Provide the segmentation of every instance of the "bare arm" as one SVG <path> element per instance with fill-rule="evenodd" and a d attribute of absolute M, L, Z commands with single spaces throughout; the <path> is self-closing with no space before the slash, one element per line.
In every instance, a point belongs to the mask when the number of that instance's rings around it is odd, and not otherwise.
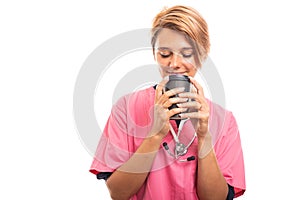
<path fill-rule="evenodd" d="M 227 196 L 228 192 L 228 186 L 226 181 L 222 173 L 219 168 L 215 154 L 215 153 L 211 144 L 211 141 L 206 141 L 211 139 L 211 137 L 206 137 L 206 138 L 198 140 L 198 149 L 199 153 L 198 158 L 198 163 L 197 186 L 197 192 L 199 199 L 204 200 L 212 199 L 215 200 L 225 200 Z"/>
<path fill-rule="evenodd" d="M 117 200 L 127 200 L 139 190 L 145 181 L 150 170 L 157 151 L 159 148 L 162 139 L 159 135 L 155 135 L 145 139 L 134 155 L 125 163 L 118 169 L 113 173 L 107 181 L 107 186 L 110 192 L 112 199 Z"/>

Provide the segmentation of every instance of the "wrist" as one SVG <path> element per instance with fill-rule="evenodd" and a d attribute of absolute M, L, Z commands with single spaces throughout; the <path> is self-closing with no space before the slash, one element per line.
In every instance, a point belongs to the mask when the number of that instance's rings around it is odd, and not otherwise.
<path fill-rule="evenodd" d="M 212 137 L 210 133 L 211 132 L 207 132 L 205 135 L 205 136 L 198 137 L 198 155 L 199 159 L 202 159 L 206 157 L 213 149 Z"/>
<path fill-rule="evenodd" d="M 165 136 L 165 134 L 160 133 L 156 133 L 158 134 L 155 134 L 150 137 L 152 141 L 160 143 L 162 142 Z"/>
<path fill-rule="evenodd" d="M 152 138 L 154 139 L 161 140 L 165 137 L 168 132 L 168 130 L 160 129 L 161 130 L 156 129 L 152 129 L 148 134 L 148 138 Z"/>
<path fill-rule="evenodd" d="M 164 135 L 160 133 L 151 133 L 151 135 L 150 133 L 146 139 L 145 137 L 145 141 L 150 142 L 153 146 L 154 144 L 158 144 L 160 145 L 163 140 L 165 136 L 166 135 Z"/>

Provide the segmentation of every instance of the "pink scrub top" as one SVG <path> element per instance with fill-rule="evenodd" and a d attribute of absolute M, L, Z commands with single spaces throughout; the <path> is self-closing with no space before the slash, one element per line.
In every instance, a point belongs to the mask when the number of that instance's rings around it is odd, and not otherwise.
<path fill-rule="evenodd" d="M 137 149 L 151 129 L 153 113 L 152 110 L 154 104 L 155 90 L 152 86 L 125 96 L 124 96 L 113 106 L 112 111 L 99 142 L 90 170 L 91 173 L 97 174 L 103 172 L 113 172 L 129 159 Z M 189 148 L 187 154 L 176 159 L 170 155 L 163 147 L 163 142 L 167 142 L 169 149 L 174 152 L 174 142 L 172 134 L 169 132 L 162 143 L 158 151 L 148 176 L 143 185 L 135 195 L 130 198 L 133 200 L 151 200 L 158 199 L 162 200 L 181 199 L 186 199 L 191 200 L 198 199 L 196 189 L 197 166 L 197 139 L 195 139 Z M 235 193 L 235 197 L 242 195 L 246 189 L 245 180 L 244 161 L 239 132 L 236 121 L 232 113 L 209 101 L 210 109 L 210 118 L 209 127 L 213 142 L 215 154 L 220 168 L 228 184 L 234 187 Z M 195 132 L 189 120 L 184 126 L 180 134 L 180 142 L 187 144 L 190 142 Z M 177 127 L 175 122 L 171 120 L 171 125 L 177 133 Z M 189 161 L 185 161 L 188 157 L 195 156 L 196 160 Z"/>

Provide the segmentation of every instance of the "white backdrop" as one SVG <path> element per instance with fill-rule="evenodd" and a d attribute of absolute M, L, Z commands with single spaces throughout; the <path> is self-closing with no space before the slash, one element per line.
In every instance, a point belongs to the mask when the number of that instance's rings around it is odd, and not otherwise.
<path fill-rule="evenodd" d="M 134 29 L 150 27 L 152 18 L 164 6 L 179 4 L 191 5 L 198 9 L 208 23 L 211 37 L 211 51 L 210 55 L 220 74 L 225 88 L 226 100 L 226 107 L 233 112 L 239 124 L 244 152 L 246 168 L 247 191 L 241 199 L 295 199 L 298 195 L 296 184 L 299 178 L 299 163 L 296 153 L 300 151 L 297 136 L 300 132 L 298 126 L 299 101 L 298 88 L 299 83 L 298 73 L 300 65 L 299 56 L 300 36 L 298 3 L 292 0 L 270 1 L 253 0 L 243 1 L 234 0 L 224 1 L 207 0 L 203 1 L 107 1 L 103 2 L 99 1 L 30 1 L 0 1 L 0 87 L 1 91 L 0 110 L 0 148 L 1 162 L 0 169 L 1 199 L 109 199 L 108 193 L 103 182 L 98 180 L 88 172 L 92 158 L 83 146 L 78 135 L 74 121 L 72 108 L 74 85 L 81 66 L 90 53 L 103 42 L 115 35 Z M 109 114 L 104 111 L 103 119 Z"/>

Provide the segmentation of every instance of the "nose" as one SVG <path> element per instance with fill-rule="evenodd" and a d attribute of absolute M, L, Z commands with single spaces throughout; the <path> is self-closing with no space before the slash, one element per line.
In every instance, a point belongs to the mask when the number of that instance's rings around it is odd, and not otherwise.
<path fill-rule="evenodd" d="M 169 66 L 172 68 L 176 68 L 180 67 L 182 60 L 180 59 L 182 59 L 180 55 L 174 53 L 171 58 L 170 61 Z"/>

